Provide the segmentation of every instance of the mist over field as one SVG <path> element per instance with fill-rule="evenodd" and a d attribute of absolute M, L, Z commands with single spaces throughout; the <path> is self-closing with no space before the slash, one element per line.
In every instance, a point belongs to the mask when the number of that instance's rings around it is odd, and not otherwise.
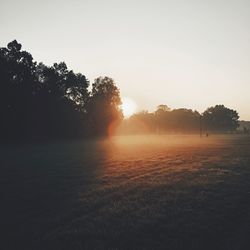
<path fill-rule="evenodd" d="M 173 250 L 190 249 L 249 249 L 250 175 L 250 136 L 249 121 L 240 121 L 238 111 L 221 104 L 216 104 L 201 112 L 187 108 L 171 108 L 165 104 L 159 104 L 154 111 L 145 111 L 137 112 L 135 100 L 123 97 L 114 79 L 107 76 L 97 77 L 91 85 L 85 76 L 68 68 L 65 62 L 55 63 L 51 66 L 36 62 L 30 53 L 22 50 L 21 44 L 15 40 L 0 48 L 0 73 L 1 87 L 0 110 L 1 115 L 0 132 L 0 189 L 2 193 L 0 210 L 1 228 L 1 237 L 0 248 L 7 249 L 41 250 L 118 249 L 169 249 Z"/>
<path fill-rule="evenodd" d="M 247 249 L 250 245 L 249 239 L 250 205 L 250 140 L 249 136 L 237 135 L 210 136 L 201 138 L 197 135 L 149 136 L 119 136 L 101 140 L 81 140 L 62 143 L 51 143 L 19 145 L 11 145 L 0 148 L 1 162 L 0 189 L 5 192 L 1 202 L 2 245 L 7 249 L 228 249 Z"/>
<path fill-rule="evenodd" d="M 0 81 L 0 250 L 250 250 L 250 81 L 250 11 L 250 0 L 215 1 L 195 0 L 190 1 L 152 0 L 85 0 L 67 1 L 1 0 Z"/>

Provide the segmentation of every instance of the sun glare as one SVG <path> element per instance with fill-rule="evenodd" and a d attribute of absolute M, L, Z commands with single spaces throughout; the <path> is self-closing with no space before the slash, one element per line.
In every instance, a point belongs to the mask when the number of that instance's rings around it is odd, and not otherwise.
<path fill-rule="evenodd" d="M 131 99 L 127 97 L 123 97 L 125 98 L 122 98 L 122 103 L 121 107 L 123 112 L 124 117 L 127 118 L 133 114 L 135 113 L 137 106 L 135 102 Z"/>

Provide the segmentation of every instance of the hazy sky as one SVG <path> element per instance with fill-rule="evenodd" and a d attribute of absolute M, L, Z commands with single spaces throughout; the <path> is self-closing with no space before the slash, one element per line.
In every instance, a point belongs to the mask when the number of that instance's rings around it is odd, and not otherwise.
<path fill-rule="evenodd" d="M 217 104 L 224 104 L 239 111 L 240 118 L 250 120 L 250 0 L 126 0 L 122 1 L 116 0 L 67 0 L 0 0 L 1 11 L 0 20 L 0 46 L 5 46 L 15 38 L 23 45 L 23 49 L 31 53 L 36 61 L 41 61 L 50 65 L 55 62 L 65 61 L 70 69 L 83 73 L 91 82 L 95 77 L 107 75 L 114 78 L 121 91 L 122 96 L 130 97 L 136 101 L 140 109 L 154 110 L 158 104 L 166 104 L 173 108 L 186 107 L 202 111 L 209 106 Z"/>

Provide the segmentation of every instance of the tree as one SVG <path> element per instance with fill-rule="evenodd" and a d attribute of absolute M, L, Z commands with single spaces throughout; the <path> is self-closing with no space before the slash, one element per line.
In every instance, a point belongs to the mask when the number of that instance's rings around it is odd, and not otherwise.
<path fill-rule="evenodd" d="M 25 51 L 21 51 L 22 46 L 15 40 L 7 44 L 7 48 L 0 48 L 0 76 L 1 82 L 0 103 L 1 119 L 2 121 L 0 127 L 2 134 L 7 137 L 9 136 L 16 137 L 27 134 L 28 130 L 27 126 L 29 123 L 30 118 L 29 113 L 32 108 L 32 105 L 37 88 L 35 74 L 35 70 L 36 64 L 33 60 L 32 55 Z"/>
<path fill-rule="evenodd" d="M 169 123 L 169 128 L 170 128 L 172 132 L 187 132 L 185 133 L 195 132 L 199 130 L 199 124 L 200 116 L 199 112 L 184 108 L 179 108 L 181 109 L 176 109 L 172 110 L 170 115 L 169 118 L 170 122 Z"/>
<path fill-rule="evenodd" d="M 231 131 L 235 131 L 239 125 L 239 120 L 238 122 L 239 116 L 237 112 L 237 111 L 228 108 L 223 105 L 216 105 L 216 106 L 208 108 L 203 114 L 203 124 L 205 129 L 209 131 L 227 132 Z"/>
<path fill-rule="evenodd" d="M 160 104 L 162 105 L 158 105 L 157 108 L 156 112 L 155 113 L 170 112 L 171 111 L 171 107 L 170 109 L 167 105 L 163 104 Z"/>
<path fill-rule="evenodd" d="M 120 107 L 121 103 L 120 92 L 115 83 L 113 79 L 105 76 L 106 77 L 99 77 L 93 82 L 91 94 L 87 106 L 87 111 L 89 119 L 90 129 L 93 135 L 107 135 L 111 133 L 113 126 L 121 121 L 123 117 L 122 112 Z"/>
<path fill-rule="evenodd" d="M 39 92 L 37 96 L 36 110 L 39 111 L 37 118 L 35 113 L 32 117 L 36 117 L 34 122 L 40 129 L 40 135 L 43 132 L 52 136 L 62 137 L 69 136 L 77 136 L 82 135 L 86 126 L 86 121 L 84 112 L 86 103 L 89 93 L 87 88 L 89 84 L 85 76 L 79 73 L 75 74 L 72 70 L 68 70 L 66 63 L 62 62 L 58 64 L 56 62 L 51 68 L 41 63 L 36 67 L 36 73 L 39 83 Z M 43 124 L 43 128 L 39 126 L 38 122 Z"/>
<path fill-rule="evenodd" d="M 155 132 L 159 133 L 164 132 L 166 129 L 166 124 L 168 121 L 168 117 L 171 110 L 167 105 L 162 104 L 157 106 L 157 110 L 155 112 L 156 128 L 157 131 Z"/>
<path fill-rule="evenodd" d="M 0 138 L 20 140 L 45 137 L 46 138 L 62 138 L 82 135 L 86 124 L 86 103 L 89 96 L 88 87 L 89 83 L 85 76 L 79 73 L 75 74 L 72 70 L 68 70 L 67 66 L 64 62 L 56 63 L 50 68 L 42 63 L 37 64 L 29 53 L 21 50 L 23 46 L 15 40 L 8 44 L 6 48 L 0 48 L 0 82 L 1 86 L 0 99 L 0 111 L 1 115 L 0 134 Z"/>
<path fill-rule="evenodd" d="M 133 130 L 137 133 L 152 133 L 156 131 L 156 125 L 155 114 L 149 112 L 145 110 L 143 111 L 142 111 L 133 115 L 129 118 L 130 124 L 133 124 Z"/>

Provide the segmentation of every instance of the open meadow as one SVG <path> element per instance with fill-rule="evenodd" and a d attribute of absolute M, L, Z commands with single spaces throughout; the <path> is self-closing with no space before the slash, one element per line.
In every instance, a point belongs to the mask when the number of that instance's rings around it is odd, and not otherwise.
<path fill-rule="evenodd" d="M 152 136 L 133 136 L 115 137 L 108 140 L 76 141 L 68 142 L 1 146 L 0 151 L 1 172 L 0 176 L 1 200 L 1 249 L 136 249 L 250 249 L 250 137 L 241 135 L 213 135 L 201 138 L 197 135 L 164 135 Z"/>

